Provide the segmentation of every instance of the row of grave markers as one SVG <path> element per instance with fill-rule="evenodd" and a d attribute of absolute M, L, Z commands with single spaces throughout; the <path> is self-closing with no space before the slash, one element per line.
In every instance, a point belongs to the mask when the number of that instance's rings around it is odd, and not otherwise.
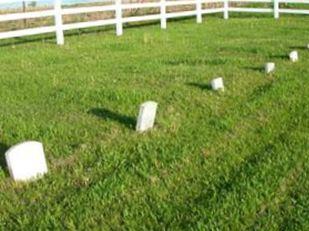
<path fill-rule="evenodd" d="M 5 157 L 10 175 L 15 181 L 27 181 L 36 179 L 41 177 L 48 172 L 48 170 L 43 147 L 42 143 L 35 141 L 27 141 L 13 146 L 5 153 Z M 155 120 L 157 109 L 157 103 L 152 101 L 148 101 L 140 105 L 140 108 L 137 120 L 136 131 L 141 133 L 153 128 Z"/>
<path fill-rule="evenodd" d="M 275 63 L 271 62 L 269 62 L 265 64 L 265 71 L 267 74 L 271 73 L 275 71 Z M 299 58 L 298 53 L 297 51 L 292 51 L 291 53 L 290 51 L 289 58 L 291 62 L 297 62 Z M 309 43 L 307 46 L 307 49 L 309 49 Z"/>
<path fill-rule="evenodd" d="M 36 179 L 41 177 L 48 172 L 48 170 L 43 147 L 42 143 L 35 141 L 28 141 L 16 145 L 10 148 L 5 154 L 7 164 L 10 175 L 15 181 L 27 181 Z M 140 105 L 140 108 L 137 120 L 136 131 L 141 133 L 149 130 L 153 128 L 157 111 L 158 104 L 152 101 L 148 101 Z M 213 90 L 217 91 L 219 90 L 224 91 L 224 83 L 222 77 L 219 77 L 212 80 L 210 84 Z M 275 70 L 275 63 L 265 63 L 265 72 L 268 74 Z M 292 51 L 289 55 L 290 60 L 294 62 L 298 61 L 298 51 Z M 307 47 L 309 50 L 309 43 Z"/>

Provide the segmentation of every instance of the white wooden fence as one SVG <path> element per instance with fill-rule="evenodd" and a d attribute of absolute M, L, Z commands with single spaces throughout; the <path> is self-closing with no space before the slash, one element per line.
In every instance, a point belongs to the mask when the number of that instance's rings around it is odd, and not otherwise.
<path fill-rule="evenodd" d="M 198 24 L 202 22 L 202 14 L 223 13 L 224 18 L 228 20 L 229 12 L 243 12 L 266 13 L 270 13 L 274 14 L 274 18 L 278 19 L 280 14 L 280 13 L 301 14 L 309 15 L 309 10 L 293 9 L 280 8 L 279 3 L 309 4 L 309 0 L 179 0 L 159 0 L 159 2 L 139 3 L 122 3 L 122 0 L 115 0 L 114 4 L 102 6 L 72 7 L 74 8 L 62 8 L 61 0 L 54 0 L 54 8 L 51 10 L 44 10 L 33 12 L 0 14 L 0 22 L 4 22 L 8 21 L 48 17 L 50 16 L 54 17 L 54 25 L 34 28 L 0 32 L 0 39 L 3 39 L 47 33 L 56 32 L 57 44 L 61 45 L 64 44 L 64 31 L 83 28 L 103 26 L 106 25 L 116 25 L 116 34 L 119 36 L 123 34 L 123 23 L 153 20 L 160 20 L 162 29 L 167 29 L 167 20 L 171 18 L 191 16 L 195 16 Z M 114 18 L 101 20 L 64 24 L 63 21 L 63 16 L 97 12 L 109 12 L 114 12 Z M 134 9 L 140 9 L 143 8 L 160 8 L 160 14 L 155 14 L 139 16 L 123 17 L 123 10 Z M 232 7 L 230 3 L 269 3 L 273 8 L 258 8 Z M 183 6 L 188 5 L 194 6 L 195 10 L 167 13 L 167 7 L 176 6 Z M 203 3 L 221 3 L 222 7 L 216 8 L 203 8 Z"/>

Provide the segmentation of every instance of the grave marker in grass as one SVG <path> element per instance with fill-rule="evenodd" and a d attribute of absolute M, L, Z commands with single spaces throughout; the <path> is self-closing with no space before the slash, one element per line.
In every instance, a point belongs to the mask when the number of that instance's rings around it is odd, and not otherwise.
<path fill-rule="evenodd" d="M 269 62 L 270 63 L 266 63 L 265 66 L 265 72 L 268 74 L 275 71 L 275 63 Z"/>
<path fill-rule="evenodd" d="M 11 177 L 16 181 L 26 181 L 33 180 L 42 176 L 48 171 L 44 153 L 43 146 L 41 143 L 34 141 L 27 141 L 29 142 L 24 142 L 16 145 L 10 148 L 5 154 L 7 164 Z"/>
<path fill-rule="evenodd" d="M 224 86 L 223 79 L 222 77 L 218 77 L 218 78 L 213 79 L 210 84 L 213 90 L 217 91 L 219 90 L 224 91 Z"/>
<path fill-rule="evenodd" d="M 292 51 L 289 55 L 289 57 L 292 62 L 297 62 L 298 60 L 298 52 L 296 51 Z"/>
<path fill-rule="evenodd" d="M 154 125 L 156 115 L 157 107 L 158 104 L 155 102 L 151 101 L 147 101 L 140 105 L 139 115 L 138 115 L 136 127 L 136 131 L 140 132 L 144 132 L 152 128 Z"/>

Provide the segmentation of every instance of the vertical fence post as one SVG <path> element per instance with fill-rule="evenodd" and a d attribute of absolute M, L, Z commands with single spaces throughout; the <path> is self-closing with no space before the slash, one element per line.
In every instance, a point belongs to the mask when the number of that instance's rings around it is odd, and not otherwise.
<path fill-rule="evenodd" d="M 224 19 L 228 19 L 229 17 L 229 4 L 228 0 L 224 0 L 224 8 L 223 6 L 224 10 Z"/>
<path fill-rule="evenodd" d="M 274 17 L 275 19 L 279 19 L 279 0 L 274 0 Z"/>
<path fill-rule="evenodd" d="M 200 0 L 196 0 L 196 17 L 197 23 L 202 23 L 202 1 Z"/>
<path fill-rule="evenodd" d="M 61 6 L 61 0 L 55 0 L 54 2 L 55 18 L 56 34 L 57 44 L 59 45 L 63 45 L 64 43 L 63 23 L 62 19 Z"/>
<path fill-rule="evenodd" d="M 117 36 L 121 36 L 123 33 L 122 15 L 122 8 L 121 3 L 122 5 L 122 0 L 115 0 L 115 4 L 116 10 L 115 9 L 116 17 L 116 34 Z"/>
<path fill-rule="evenodd" d="M 161 19 L 161 29 L 166 29 L 167 27 L 166 9 L 166 0 L 160 0 L 160 11 L 161 17 L 160 15 Z"/>
<path fill-rule="evenodd" d="M 26 11 L 26 3 L 24 0 L 22 3 L 22 10 L 24 14 Z M 23 22 L 24 25 L 23 25 L 25 29 L 27 26 L 27 19 L 24 19 Z"/>

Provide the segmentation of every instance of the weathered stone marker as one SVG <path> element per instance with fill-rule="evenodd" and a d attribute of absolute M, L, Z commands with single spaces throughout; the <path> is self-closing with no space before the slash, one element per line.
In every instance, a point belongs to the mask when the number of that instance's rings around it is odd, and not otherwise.
<path fill-rule="evenodd" d="M 148 101 L 141 104 L 137 121 L 136 130 L 136 131 L 141 132 L 143 132 L 152 128 L 154 125 L 156 115 L 157 107 L 158 103 L 152 101 Z"/>
<path fill-rule="evenodd" d="M 224 87 L 223 78 L 221 77 L 217 78 L 216 78 L 211 81 L 211 85 L 212 89 L 218 91 L 216 90 L 220 90 L 224 91 Z"/>
<path fill-rule="evenodd" d="M 309 42 L 307 45 L 307 49 L 309 49 Z"/>
<path fill-rule="evenodd" d="M 298 60 L 298 52 L 296 51 L 292 51 L 289 55 L 289 57 L 292 62 L 297 62 Z"/>
<path fill-rule="evenodd" d="M 269 62 L 270 63 L 266 63 L 265 66 L 265 72 L 268 74 L 275 71 L 275 63 Z"/>
<path fill-rule="evenodd" d="M 34 141 L 29 141 L 22 143 L 18 144 L 10 148 L 5 154 L 7 164 L 11 177 L 16 181 L 24 181 L 33 180 L 42 176 L 48 171 L 44 153 L 43 146 L 41 143 Z"/>

